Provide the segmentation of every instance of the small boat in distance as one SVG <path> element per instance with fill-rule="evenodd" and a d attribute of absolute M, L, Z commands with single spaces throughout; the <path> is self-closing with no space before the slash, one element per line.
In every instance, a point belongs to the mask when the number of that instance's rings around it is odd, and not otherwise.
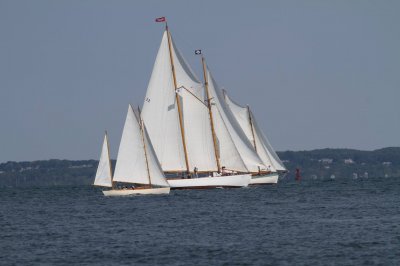
<path fill-rule="evenodd" d="M 106 196 L 122 196 L 133 195 L 156 194 L 169 194 L 170 188 L 156 156 L 142 119 L 140 117 L 140 110 L 136 116 L 131 105 L 129 105 L 117 158 L 117 161 L 113 178 L 111 180 L 111 166 L 110 161 L 107 134 L 104 141 L 103 148 L 95 180 L 94 185 L 98 185 L 113 188 L 110 190 L 104 190 L 103 193 Z M 120 182 L 122 185 L 116 186 L 116 182 Z"/>

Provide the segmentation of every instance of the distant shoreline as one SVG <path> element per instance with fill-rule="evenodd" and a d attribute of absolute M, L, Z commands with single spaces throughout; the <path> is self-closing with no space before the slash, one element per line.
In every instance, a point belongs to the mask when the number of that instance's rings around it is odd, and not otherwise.
<path fill-rule="evenodd" d="M 400 177 L 400 147 L 390 147 L 369 151 L 364 151 L 352 149 L 322 149 L 307 151 L 286 151 L 277 153 L 289 171 L 286 179 L 294 178 L 293 176 L 296 168 L 299 168 L 303 179 L 333 179 L 383 177 Z M 8 161 L 10 162 L 0 163 L 0 187 L 42 186 L 83 185 L 88 185 L 92 184 L 98 162 L 97 160 L 66 160 L 53 159 L 49 160 L 27 161 L 18 162 Z M 111 162 L 115 165 L 115 159 Z"/>

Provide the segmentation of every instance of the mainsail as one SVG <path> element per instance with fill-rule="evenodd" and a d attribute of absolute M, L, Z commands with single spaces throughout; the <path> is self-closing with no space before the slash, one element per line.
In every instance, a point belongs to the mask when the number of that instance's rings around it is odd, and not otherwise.
<path fill-rule="evenodd" d="M 276 171 L 286 171 L 286 169 L 276 153 L 270 144 L 268 140 L 258 125 L 253 114 L 248 107 L 244 107 L 238 104 L 231 99 L 224 90 L 224 97 L 227 104 L 246 136 L 249 140 L 267 168 L 273 172 Z"/>
<path fill-rule="evenodd" d="M 259 171 L 260 168 L 264 170 L 266 166 L 255 152 L 245 134 L 224 101 L 222 93 L 207 67 L 207 75 L 209 83 L 208 86 L 213 107 L 212 107 L 216 114 L 216 134 L 219 142 L 224 141 L 226 138 L 220 135 L 223 130 L 219 127 L 226 127 L 226 130 L 234 144 L 235 149 L 230 145 L 220 145 L 220 151 L 221 165 L 224 165 L 224 164 L 223 160 L 232 160 L 238 157 L 237 153 L 239 154 L 239 158 L 241 158 L 241 163 L 237 158 L 235 162 L 230 162 L 235 165 L 234 169 L 240 168 L 240 171 L 246 170 L 254 173 Z M 231 166 L 225 165 L 229 169 Z"/>
<path fill-rule="evenodd" d="M 168 186 L 168 184 L 164 177 L 163 173 L 160 167 L 149 139 L 145 133 L 143 138 L 141 126 L 138 119 L 134 113 L 131 105 L 129 105 L 118 153 L 116 166 L 113 180 L 116 181 L 121 182 L 158 185 L 163 186 Z M 147 132 L 144 129 L 143 132 Z"/>
<path fill-rule="evenodd" d="M 149 135 L 153 142 L 153 146 L 163 170 L 167 172 L 175 172 L 188 170 L 192 171 L 196 166 L 199 171 L 215 171 L 217 170 L 207 107 L 203 102 L 204 96 L 204 88 L 191 69 L 179 51 L 171 37 L 171 52 L 168 43 L 169 33 L 165 30 L 160 46 L 149 83 L 143 107 L 142 115 L 148 130 Z M 182 133 L 179 119 L 178 104 L 176 100 L 177 98 L 182 109 Z M 174 68 L 176 79 L 176 88 L 175 88 L 173 75 L 172 62 L 174 63 Z M 188 161 L 186 166 L 185 152 L 183 138 L 185 141 Z"/>
<path fill-rule="evenodd" d="M 107 133 L 106 132 L 104 139 L 100 158 L 98 167 L 96 173 L 94 184 L 95 185 L 97 186 L 112 187 L 112 180 L 111 165 L 109 155 L 109 150 Z"/>

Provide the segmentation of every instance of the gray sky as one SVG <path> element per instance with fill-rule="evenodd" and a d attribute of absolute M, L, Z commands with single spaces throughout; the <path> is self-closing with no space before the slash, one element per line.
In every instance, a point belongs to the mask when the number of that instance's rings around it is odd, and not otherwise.
<path fill-rule="evenodd" d="M 321 148 L 353 148 L 369 150 L 389 146 L 400 146 L 400 15 L 400 1 L 186 1 L 103 1 L 99 0 L 73 1 L 28 1 L 0 0 L 0 162 L 56 158 L 63 159 L 98 159 L 104 130 L 108 129 L 110 135 L 111 155 L 115 158 L 128 104 L 142 104 L 163 30 L 163 23 L 153 23 L 157 16 L 167 16 L 173 37 L 186 58 L 201 78 L 199 58 L 194 56 L 193 50 L 201 48 L 218 83 L 227 89 L 234 100 L 251 105 L 260 125 L 265 131 L 276 150 L 297 150 Z"/>

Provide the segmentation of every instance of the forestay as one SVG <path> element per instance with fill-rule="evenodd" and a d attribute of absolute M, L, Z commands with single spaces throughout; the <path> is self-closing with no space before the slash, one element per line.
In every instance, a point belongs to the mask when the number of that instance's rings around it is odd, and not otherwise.
<path fill-rule="evenodd" d="M 98 167 L 96 173 L 94 184 L 95 185 L 97 186 L 112 187 L 112 177 L 110 161 L 109 154 L 108 141 L 107 134 L 105 134 L 104 140 L 103 142 L 101 154 Z"/>
<path fill-rule="evenodd" d="M 222 93 L 212 76 L 210 72 L 207 67 L 207 75 L 208 75 L 210 98 L 212 99 L 212 103 L 216 108 L 234 144 L 248 171 L 253 172 L 258 172 L 259 168 L 265 168 L 265 166 L 262 162 L 258 155 L 254 151 L 251 144 L 238 123 L 224 101 Z M 227 148 L 221 145 L 221 162 L 222 160 L 222 150 Z M 215 123 L 217 128 L 221 123 Z M 221 136 L 217 138 L 221 141 Z M 228 151 L 227 155 L 233 151 Z"/>

